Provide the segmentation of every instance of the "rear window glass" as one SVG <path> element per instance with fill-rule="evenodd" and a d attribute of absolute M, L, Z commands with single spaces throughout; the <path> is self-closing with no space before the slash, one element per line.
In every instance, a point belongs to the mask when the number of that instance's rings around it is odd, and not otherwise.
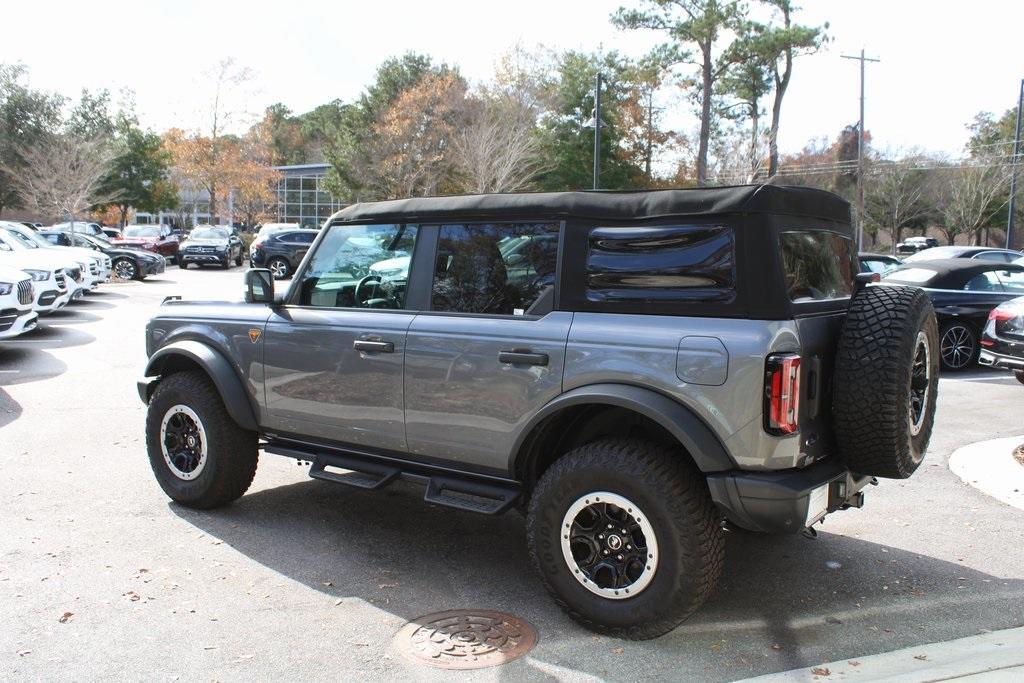
<path fill-rule="evenodd" d="M 795 303 L 836 299 L 849 297 L 852 292 L 854 271 L 853 266 L 853 241 L 839 234 L 818 230 L 782 231 L 779 237 L 787 290 L 790 300 Z"/>
<path fill-rule="evenodd" d="M 597 227 L 590 233 L 587 257 L 587 298 L 591 301 L 630 301 L 643 300 L 699 302 L 727 302 L 733 299 L 735 292 L 735 251 L 733 229 L 723 226 L 667 226 L 663 227 Z"/>

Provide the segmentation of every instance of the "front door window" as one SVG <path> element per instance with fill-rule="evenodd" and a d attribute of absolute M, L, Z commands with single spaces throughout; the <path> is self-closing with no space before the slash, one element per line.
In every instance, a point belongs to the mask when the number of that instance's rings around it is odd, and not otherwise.
<path fill-rule="evenodd" d="M 302 276 L 298 304 L 306 306 L 329 308 L 364 308 L 403 309 L 406 303 L 409 266 L 417 234 L 417 226 L 396 224 L 338 225 L 329 227 Z"/>

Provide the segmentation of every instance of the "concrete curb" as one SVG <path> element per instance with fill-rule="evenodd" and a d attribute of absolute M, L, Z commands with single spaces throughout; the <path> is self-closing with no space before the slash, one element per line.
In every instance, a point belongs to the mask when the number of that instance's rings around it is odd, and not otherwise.
<path fill-rule="evenodd" d="M 834 681 L 854 681 L 896 683 L 919 683 L 925 681 L 940 681 L 969 676 L 979 676 L 973 680 L 996 681 L 1024 681 L 1024 627 L 1020 627 L 944 642 L 903 649 L 887 653 L 852 659 L 747 679 L 745 683 L 787 683 L 800 682 L 823 683 Z"/>
<path fill-rule="evenodd" d="M 966 483 L 1005 503 L 1024 510 L 1024 467 L 1015 461 L 1011 453 L 1016 446 L 1024 442 L 1024 436 L 1018 436 L 984 441 L 968 445 L 956 450 L 949 458 L 949 468 Z"/>

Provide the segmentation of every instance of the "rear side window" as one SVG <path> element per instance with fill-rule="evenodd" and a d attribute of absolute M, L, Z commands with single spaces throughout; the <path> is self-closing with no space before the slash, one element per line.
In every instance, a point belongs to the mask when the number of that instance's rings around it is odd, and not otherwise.
<path fill-rule="evenodd" d="M 840 299 L 851 296 L 854 276 L 853 263 L 853 241 L 836 233 L 818 230 L 781 231 L 779 236 L 787 293 L 793 303 Z"/>
<path fill-rule="evenodd" d="M 735 248 L 732 228 L 723 226 L 659 226 L 655 227 L 601 227 L 591 230 L 587 247 L 586 270 L 586 299 L 595 302 L 638 301 L 689 302 L 729 302 L 735 297 Z"/>
<path fill-rule="evenodd" d="M 430 305 L 434 311 L 499 315 L 542 315 L 552 308 L 559 239 L 559 225 L 544 223 L 508 223 L 504 224 L 449 224 L 440 226 Z"/>

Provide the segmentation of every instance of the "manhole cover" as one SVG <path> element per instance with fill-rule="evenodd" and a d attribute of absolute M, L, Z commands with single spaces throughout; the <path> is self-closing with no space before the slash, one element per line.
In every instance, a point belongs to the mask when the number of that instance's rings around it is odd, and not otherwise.
<path fill-rule="evenodd" d="M 515 659 L 530 651 L 537 643 L 537 634 L 533 627 L 525 621 L 508 614 L 485 610 L 452 610 L 422 616 L 405 625 L 396 635 L 395 644 L 399 651 L 415 661 L 440 668 L 459 669 L 474 669 L 500 665 Z"/>

